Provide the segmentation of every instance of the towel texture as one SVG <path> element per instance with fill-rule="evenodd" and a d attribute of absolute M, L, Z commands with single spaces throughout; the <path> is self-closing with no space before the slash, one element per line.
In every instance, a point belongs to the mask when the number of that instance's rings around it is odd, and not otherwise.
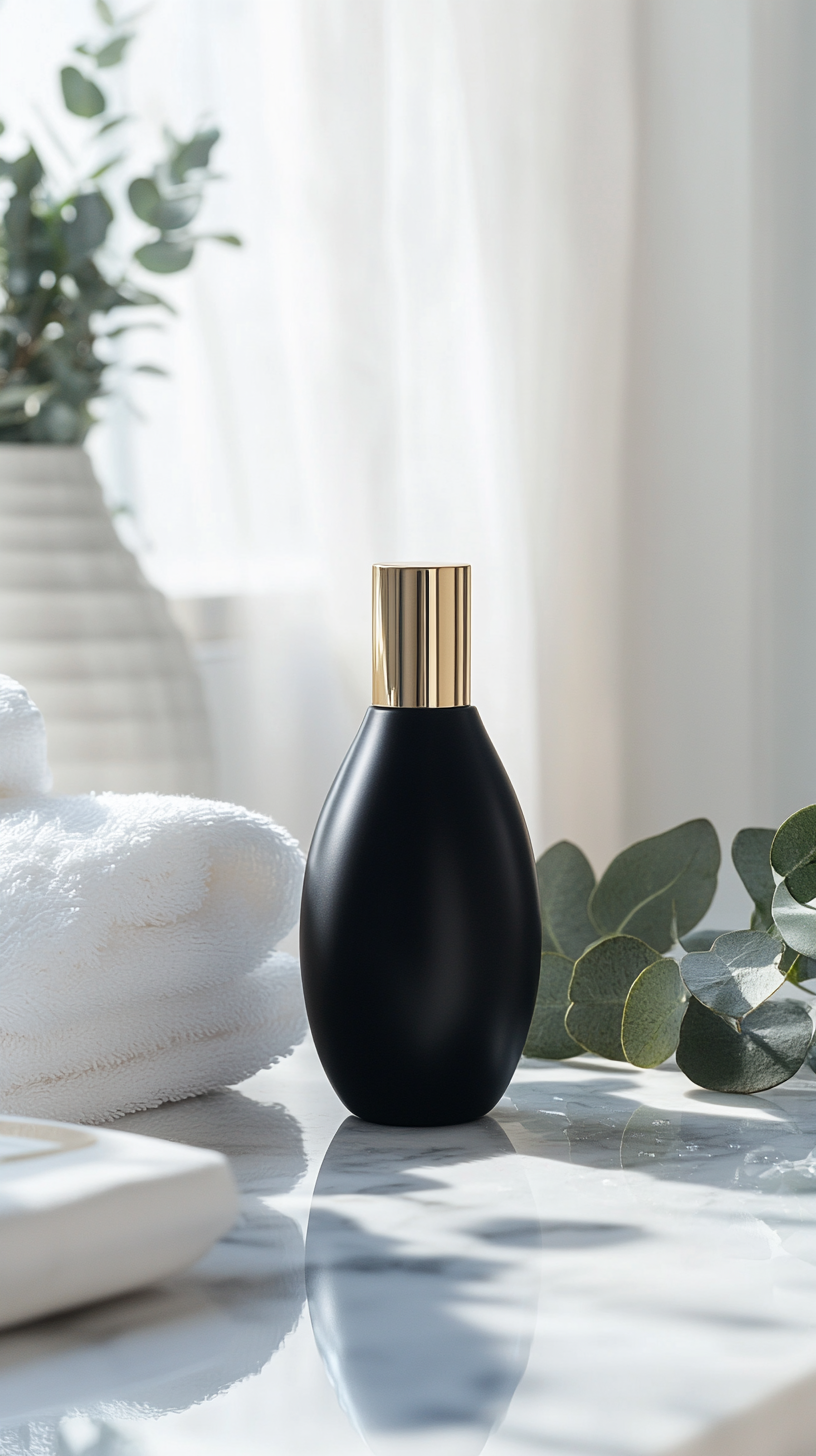
<path fill-rule="evenodd" d="M 305 1022 L 296 961 L 274 950 L 297 918 L 304 859 L 294 839 L 263 816 L 223 803 L 171 796 L 103 794 L 48 798 L 42 789 L 49 783 L 42 718 L 19 685 L 0 676 L 0 1106 L 9 1111 L 79 1121 L 99 1121 L 236 1082 L 288 1054 L 303 1036 Z"/>

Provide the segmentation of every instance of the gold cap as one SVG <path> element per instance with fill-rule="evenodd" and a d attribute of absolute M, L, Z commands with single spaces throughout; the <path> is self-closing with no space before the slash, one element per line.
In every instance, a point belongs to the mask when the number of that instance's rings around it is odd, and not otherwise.
<path fill-rule="evenodd" d="M 470 704 L 470 602 L 471 570 L 469 565 L 373 565 L 373 705 L 388 707 L 456 707 Z"/>

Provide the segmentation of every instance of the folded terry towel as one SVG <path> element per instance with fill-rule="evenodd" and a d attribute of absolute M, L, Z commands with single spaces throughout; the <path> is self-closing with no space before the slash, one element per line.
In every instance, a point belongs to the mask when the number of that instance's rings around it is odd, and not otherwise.
<path fill-rule="evenodd" d="M 263 816 L 223 803 L 174 796 L 101 794 L 50 798 L 43 791 L 49 783 L 42 718 L 20 685 L 0 676 L 0 1106 L 9 1112 L 87 1122 L 98 1121 L 234 1083 L 288 1054 L 303 1035 L 305 1023 L 296 961 L 273 950 L 297 918 L 303 859 L 295 840 Z"/>

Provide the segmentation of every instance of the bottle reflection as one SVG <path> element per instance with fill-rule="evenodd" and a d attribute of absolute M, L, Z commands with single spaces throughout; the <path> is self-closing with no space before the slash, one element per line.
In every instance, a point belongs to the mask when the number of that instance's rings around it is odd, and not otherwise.
<path fill-rule="evenodd" d="M 306 1240 L 306 1295 L 316 1342 L 341 1404 L 375 1454 L 405 1449 L 406 1437 L 423 1438 L 422 1452 L 476 1456 L 506 1411 L 526 1366 L 535 1321 L 538 1271 L 534 1251 L 541 1238 L 531 1191 L 509 1140 L 491 1117 L 466 1126 L 430 1130 L 376 1127 L 351 1117 L 341 1126 L 327 1152 L 315 1187 Z"/>

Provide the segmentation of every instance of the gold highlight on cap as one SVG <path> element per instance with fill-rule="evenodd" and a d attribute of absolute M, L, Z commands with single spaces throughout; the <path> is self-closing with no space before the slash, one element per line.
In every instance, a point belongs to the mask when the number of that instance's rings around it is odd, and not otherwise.
<path fill-rule="evenodd" d="M 470 704 L 470 614 L 471 570 L 469 565 L 381 564 L 373 566 L 373 705 L 387 707 L 456 707 Z"/>

